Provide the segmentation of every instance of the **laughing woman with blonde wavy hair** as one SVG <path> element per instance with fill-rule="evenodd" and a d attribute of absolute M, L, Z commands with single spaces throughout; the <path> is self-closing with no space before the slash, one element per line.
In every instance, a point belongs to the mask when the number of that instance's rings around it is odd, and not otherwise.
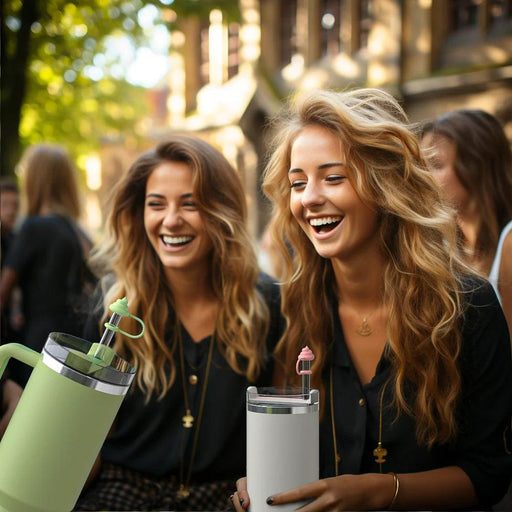
<path fill-rule="evenodd" d="M 206 510 L 226 508 L 236 478 L 246 467 L 239 453 L 245 453 L 245 390 L 250 383 L 265 383 L 269 378 L 268 354 L 278 340 L 279 291 L 269 278 L 258 271 L 256 255 L 246 225 L 247 215 L 245 196 L 239 175 L 219 151 L 203 140 L 190 136 L 174 135 L 138 158 L 122 178 L 114 192 L 104 243 L 94 250 L 93 268 L 103 269 L 103 303 L 100 314 L 91 316 L 84 337 L 96 340 L 110 303 L 126 295 L 131 312 L 144 320 L 147 332 L 139 341 L 117 334 L 114 348 L 137 368 L 136 385 L 124 401 L 113 429 L 101 451 L 101 468 L 91 478 L 92 482 L 77 504 L 77 510 Z M 126 322 L 122 330 L 136 332 L 137 327 Z"/>
<path fill-rule="evenodd" d="M 277 347 L 276 384 L 295 384 L 293 360 L 306 343 L 316 355 L 312 369 L 324 408 L 320 428 L 321 480 L 268 497 L 269 506 L 310 499 L 300 512 L 351 510 L 423 510 L 491 507 L 505 493 L 512 473 L 510 430 L 512 403 L 512 364 L 507 324 L 493 288 L 477 276 L 456 255 L 457 234 L 452 212 L 445 205 L 421 155 L 418 139 L 401 106 L 390 94 L 372 88 L 348 92 L 314 91 L 283 110 L 263 188 L 273 202 L 272 234 L 289 266 L 282 290 L 283 312 L 288 325 Z M 249 505 L 245 479 L 239 480 L 236 504 Z"/>

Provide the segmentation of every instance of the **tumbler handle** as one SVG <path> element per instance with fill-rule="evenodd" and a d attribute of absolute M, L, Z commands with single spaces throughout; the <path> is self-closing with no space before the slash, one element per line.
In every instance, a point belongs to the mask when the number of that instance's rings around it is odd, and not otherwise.
<path fill-rule="evenodd" d="M 0 346 L 0 377 L 2 376 L 9 360 L 12 357 L 34 368 L 41 358 L 41 354 L 21 344 L 15 343 L 10 343 Z"/>

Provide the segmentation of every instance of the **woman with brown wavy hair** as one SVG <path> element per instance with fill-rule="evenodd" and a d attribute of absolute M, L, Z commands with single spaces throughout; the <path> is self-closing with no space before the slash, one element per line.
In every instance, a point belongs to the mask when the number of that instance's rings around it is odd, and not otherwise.
<path fill-rule="evenodd" d="M 499 120 L 488 112 L 478 109 L 461 109 L 446 113 L 434 120 L 425 123 L 422 130 L 422 144 L 433 175 L 441 187 L 443 193 L 455 209 L 459 228 L 460 246 L 465 260 L 489 278 L 499 297 L 512 334 L 512 152 L 510 143 Z"/>
<path fill-rule="evenodd" d="M 86 339 L 95 339 L 112 302 L 126 295 L 131 312 L 145 321 L 146 333 L 139 341 L 117 334 L 114 348 L 137 368 L 136 385 L 124 401 L 112 432 L 102 449 L 100 473 L 76 506 L 80 510 L 201 510 L 225 508 L 235 478 L 246 467 L 239 455 L 245 452 L 245 392 L 249 383 L 268 381 L 267 355 L 278 339 L 279 297 L 278 287 L 258 271 L 256 255 L 246 225 L 247 215 L 245 195 L 240 177 L 222 154 L 208 143 L 193 136 L 174 135 L 139 157 L 122 178 L 114 192 L 104 242 L 95 250 L 92 260 L 93 268 L 102 269 L 103 300 L 102 319 L 92 318 L 85 333 Z M 136 332 L 138 327 L 127 322 L 122 330 Z"/>
<path fill-rule="evenodd" d="M 497 502 L 506 490 L 512 471 L 510 424 L 512 404 L 512 364 L 507 326 L 495 292 L 456 257 L 456 229 L 452 214 L 444 204 L 421 155 L 418 140 L 398 102 L 391 95 L 373 88 L 342 93 L 326 91 L 312 91 L 281 114 L 273 151 L 264 180 L 264 190 L 273 202 L 272 232 L 289 266 L 282 288 L 283 312 L 288 324 L 275 352 L 279 361 L 276 384 L 295 384 L 294 359 L 306 343 L 317 356 L 313 365 L 313 385 L 322 391 L 323 412 L 320 428 L 320 463 L 322 480 L 269 497 L 267 503 L 275 505 L 307 499 L 312 500 L 300 510 L 306 512 L 325 510 L 441 509 L 485 507 Z M 251 502 L 241 479 L 237 496 L 246 506 Z"/>

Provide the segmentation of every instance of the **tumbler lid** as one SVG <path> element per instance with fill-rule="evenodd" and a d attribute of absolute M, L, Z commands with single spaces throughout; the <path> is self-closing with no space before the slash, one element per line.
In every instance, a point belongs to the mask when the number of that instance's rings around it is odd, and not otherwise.
<path fill-rule="evenodd" d="M 92 343 L 67 333 L 51 332 L 42 351 L 44 363 L 55 371 L 71 379 L 88 387 L 111 394 L 124 395 L 127 391 L 135 374 L 135 369 L 108 347 L 101 346 L 97 343 Z"/>
<path fill-rule="evenodd" d="M 247 411 L 266 414 L 308 414 L 319 410 L 319 394 L 318 390 L 312 389 L 308 394 L 304 394 L 301 388 L 283 388 L 275 387 L 257 388 L 254 386 L 247 387 Z"/>

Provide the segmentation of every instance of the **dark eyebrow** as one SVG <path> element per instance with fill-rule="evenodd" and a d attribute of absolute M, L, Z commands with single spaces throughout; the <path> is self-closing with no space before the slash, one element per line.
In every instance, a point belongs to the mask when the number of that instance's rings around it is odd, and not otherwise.
<path fill-rule="evenodd" d="M 332 167 L 343 166 L 344 166 L 344 163 L 342 162 L 328 162 L 330 163 L 326 163 L 319 166 L 318 169 L 324 169 Z"/>
<path fill-rule="evenodd" d="M 322 165 L 318 166 L 318 170 L 328 169 L 329 168 L 333 167 L 344 166 L 344 162 L 327 162 L 329 163 L 320 164 Z M 289 170 L 288 174 L 297 173 L 302 172 L 302 169 L 298 168 L 293 168 Z"/>
<path fill-rule="evenodd" d="M 165 197 L 164 195 L 156 193 L 150 193 L 146 195 L 146 198 L 150 198 L 151 197 L 164 199 Z M 180 196 L 181 199 L 189 199 L 193 197 L 193 194 L 191 193 L 185 193 Z"/>

